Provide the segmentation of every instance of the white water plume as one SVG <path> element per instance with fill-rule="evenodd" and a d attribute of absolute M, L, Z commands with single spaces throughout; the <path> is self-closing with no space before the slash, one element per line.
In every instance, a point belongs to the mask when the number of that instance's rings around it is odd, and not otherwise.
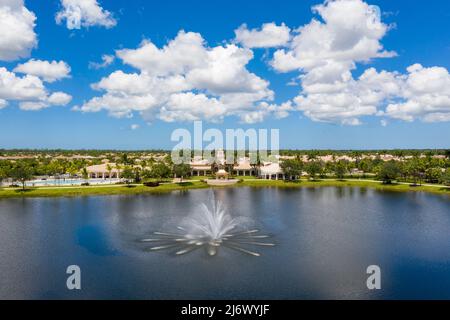
<path fill-rule="evenodd" d="M 260 246 L 274 246 L 274 243 L 266 242 L 261 242 L 261 240 L 271 237 L 263 234 L 257 229 L 247 229 L 248 218 L 240 217 L 233 217 L 227 211 L 223 203 L 215 200 L 213 191 L 211 191 L 209 198 L 209 206 L 203 202 L 199 207 L 199 210 L 184 220 L 177 227 L 178 231 L 174 233 L 162 232 L 154 232 L 152 238 L 141 239 L 142 243 L 151 243 L 154 245 L 146 249 L 151 251 L 164 250 L 173 250 L 176 255 L 182 255 L 203 247 L 210 256 L 216 255 L 220 247 L 224 247 L 255 256 L 261 256 L 251 247 Z"/>

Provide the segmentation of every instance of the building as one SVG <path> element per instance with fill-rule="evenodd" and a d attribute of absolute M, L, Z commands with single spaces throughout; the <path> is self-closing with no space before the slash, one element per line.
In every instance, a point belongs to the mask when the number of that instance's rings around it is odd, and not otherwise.
<path fill-rule="evenodd" d="M 225 155 L 223 150 L 218 150 L 213 162 L 198 156 L 194 157 L 190 163 L 192 176 L 208 176 L 212 175 L 219 170 L 224 170 L 228 172 L 228 174 L 238 176 L 255 176 L 257 172 L 256 168 L 252 165 L 249 158 L 243 157 L 239 159 L 234 165 L 226 165 Z"/>
<path fill-rule="evenodd" d="M 285 177 L 283 172 L 278 162 L 263 162 L 259 168 L 258 169 L 258 176 L 263 179 L 271 179 L 275 180 L 284 179 Z"/>
<path fill-rule="evenodd" d="M 102 164 L 90 166 L 86 168 L 87 172 L 88 172 L 89 178 L 100 178 L 105 179 L 120 178 L 120 171 L 115 163 L 102 163 Z M 108 170 L 108 165 L 110 166 L 111 170 Z"/>
<path fill-rule="evenodd" d="M 195 156 L 190 163 L 191 171 L 191 175 L 194 176 L 207 176 L 212 174 L 212 167 L 208 159 L 204 159 L 201 157 Z"/>
<path fill-rule="evenodd" d="M 233 166 L 233 174 L 237 176 L 252 176 L 256 175 L 256 169 L 251 163 L 249 158 L 240 158 L 237 162 L 237 164 Z"/>

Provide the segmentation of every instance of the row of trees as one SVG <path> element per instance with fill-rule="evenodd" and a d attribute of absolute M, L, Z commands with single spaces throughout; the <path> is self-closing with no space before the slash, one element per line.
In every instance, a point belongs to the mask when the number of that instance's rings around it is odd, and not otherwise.
<path fill-rule="evenodd" d="M 424 182 L 431 183 L 440 183 L 450 185 L 450 164 L 449 160 L 426 157 L 414 157 L 406 161 L 391 161 L 387 162 L 368 159 L 364 159 L 358 162 L 351 162 L 344 160 L 333 162 L 323 162 L 313 158 L 307 163 L 298 158 L 283 160 L 280 165 L 287 179 L 293 180 L 297 179 L 305 172 L 312 179 L 328 177 L 332 176 L 342 180 L 351 173 L 352 169 L 357 169 L 376 177 L 386 183 L 390 183 L 395 180 L 410 182 L 415 185 L 419 185 Z M 57 160 L 40 163 L 35 160 L 24 159 L 15 161 L 0 161 L 0 182 L 8 178 L 25 186 L 25 182 L 39 175 L 54 175 L 68 174 L 75 175 L 81 173 L 84 179 L 88 178 L 86 167 L 88 163 L 83 160 L 68 161 L 64 160 Z M 130 163 L 124 156 L 123 163 L 119 165 L 122 177 L 129 182 L 139 182 L 154 179 L 159 180 L 171 178 L 175 175 L 182 179 L 190 175 L 191 169 L 189 165 L 185 164 L 174 165 L 169 157 L 163 162 L 150 161 L 143 169 Z"/>
<path fill-rule="evenodd" d="M 314 161 L 304 162 L 298 159 L 288 159 L 281 162 L 280 166 L 284 173 L 287 179 L 292 180 L 298 179 L 305 171 L 310 178 L 314 180 L 318 177 L 325 177 L 333 174 L 339 179 L 343 179 L 348 173 L 349 175 L 350 167 L 349 163 L 345 161 L 331 162 L 324 163 L 320 161 Z"/>
<path fill-rule="evenodd" d="M 447 167 L 448 163 L 434 163 L 426 158 L 415 157 L 407 161 L 402 162 L 398 161 L 378 162 L 371 160 L 366 161 L 365 165 L 371 169 L 362 170 L 358 164 L 346 161 L 329 162 L 325 163 L 315 160 L 307 162 L 303 162 L 297 158 L 295 159 L 284 160 L 280 165 L 287 179 L 298 179 L 304 171 L 313 181 L 317 176 L 322 177 L 333 176 L 341 180 L 350 173 L 351 169 L 357 168 L 365 172 L 371 172 L 379 179 L 386 183 L 390 183 L 395 180 L 409 181 L 414 185 L 418 185 L 424 182 L 435 183 L 450 184 L 450 168 Z M 441 166 L 432 166 L 432 164 Z"/>
<path fill-rule="evenodd" d="M 121 177 L 126 180 L 127 183 L 134 182 L 138 183 L 142 181 L 145 181 L 153 179 L 160 180 L 171 178 L 174 175 L 181 178 L 181 181 L 186 177 L 190 175 L 191 171 L 191 167 L 187 164 L 182 164 L 172 165 L 162 162 L 153 164 L 150 168 L 143 169 L 143 170 L 138 167 L 126 166 L 121 170 Z"/>
<path fill-rule="evenodd" d="M 388 154 L 399 157 L 410 156 L 418 157 L 422 155 L 428 156 L 443 155 L 450 159 L 450 149 L 395 149 L 373 150 L 291 150 L 281 150 L 279 151 L 281 155 L 306 155 L 309 157 L 316 157 L 330 155 L 339 156 L 346 155 L 355 158 L 360 158 L 364 155 L 373 155 Z"/>

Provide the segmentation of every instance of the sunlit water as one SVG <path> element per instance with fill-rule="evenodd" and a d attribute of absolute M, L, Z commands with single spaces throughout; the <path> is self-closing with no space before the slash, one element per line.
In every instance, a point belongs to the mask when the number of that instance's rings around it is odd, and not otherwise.
<path fill-rule="evenodd" d="M 313 189 L 241 188 L 215 189 L 216 210 L 210 206 L 210 190 L 194 190 L 157 195 L 24 199 L 0 199 L 0 298 L 144 298 L 193 299 L 210 298 L 315 299 L 450 298 L 450 201 L 449 197 L 420 193 L 390 193 L 367 189 L 330 187 Z M 141 240 L 167 238 L 169 244 L 173 239 L 190 237 L 203 243 L 200 248 L 176 255 L 184 246 L 163 250 L 150 250 L 159 245 Z M 247 236 L 263 236 L 239 241 L 237 246 L 260 255 L 253 255 L 221 245 L 212 257 L 208 249 L 211 239 L 222 239 L 241 231 Z M 82 271 L 82 291 L 66 290 L 66 267 L 73 264 L 79 265 Z M 382 270 L 382 290 L 369 291 L 366 286 L 366 267 L 375 264 Z M 205 213 L 223 213 L 220 227 L 196 228 L 189 221 L 205 226 Z M 276 246 L 247 244 L 241 242 L 269 243 Z M 171 235 L 159 235 L 154 232 L 166 233 Z"/>

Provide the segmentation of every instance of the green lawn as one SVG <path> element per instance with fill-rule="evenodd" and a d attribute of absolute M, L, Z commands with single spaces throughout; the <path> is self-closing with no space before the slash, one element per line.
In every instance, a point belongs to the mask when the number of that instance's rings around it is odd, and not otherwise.
<path fill-rule="evenodd" d="M 141 185 L 130 185 L 132 186 L 118 185 L 88 186 L 82 187 L 50 187 L 28 188 L 24 192 L 19 188 L 6 188 L 0 189 L 0 198 L 23 197 L 41 197 L 74 196 L 131 194 L 160 193 L 181 190 L 204 188 L 208 188 L 208 185 L 196 179 L 191 179 L 181 183 L 170 183 L 162 184 L 157 187 L 148 187 Z M 306 187 L 310 188 L 317 187 L 335 186 L 350 187 L 365 187 L 380 190 L 404 192 L 419 192 L 417 191 L 450 195 L 450 188 L 442 186 L 422 186 L 412 187 L 407 184 L 398 184 L 386 185 L 379 182 L 364 180 L 345 180 L 341 181 L 333 179 L 326 179 L 315 181 L 309 181 L 305 180 L 294 182 L 287 182 L 279 180 L 261 180 L 252 178 L 244 180 L 232 187 L 248 186 L 249 187 L 270 187 L 293 188 Z"/>
<path fill-rule="evenodd" d="M 0 189 L 0 198 L 23 197 L 52 197 L 65 196 L 69 197 L 76 196 L 101 195 L 119 195 L 151 193 L 161 193 L 179 190 L 183 190 L 208 187 L 207 185 L 199 181 L 187 181 L 179 184 L 167 183 L 169 184 L 162 184 L 157 187 L 148 187 L 141 185 L 132 185 L 128 186 L 124 185 L 82 186 L 84 187 L 50 187 L 28 188 L 24 191 L 19 188 L 8 188 Z"/>

